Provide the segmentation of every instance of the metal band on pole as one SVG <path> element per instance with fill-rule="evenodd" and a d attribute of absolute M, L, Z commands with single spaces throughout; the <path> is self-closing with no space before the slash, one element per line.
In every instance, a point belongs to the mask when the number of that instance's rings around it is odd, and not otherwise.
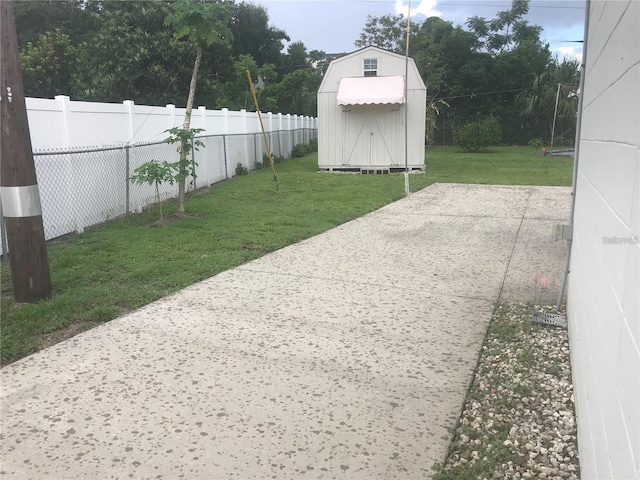
<path fill-rule="evenodd" d="M 41 203 L 37 184 L 27 186 L 4 186 L 0 187 L 0 197 L 3 207 L 3 214 L 5 217 L 18 218 L 33 217 L 42 215 Z"/>

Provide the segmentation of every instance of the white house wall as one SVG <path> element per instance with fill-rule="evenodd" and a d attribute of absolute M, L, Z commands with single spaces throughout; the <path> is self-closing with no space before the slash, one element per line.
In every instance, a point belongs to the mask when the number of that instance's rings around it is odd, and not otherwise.
<path fill-rule="evenodd" d="M 640 4 L 637 0 L 590 1 L 586 70 L 576 190 L 576 201 L 568 299 L 568 311 L 582 475 L 586 479 L 640 479 L 640 242 L 640 113 L 640 39 L 638 27 Z"/>
<path fill-rule="evenodd" d="M 405 75 L 405 59 L 401 56 L 375 48 L 362 50 L 335 60 L 331 63 L 318 92 L 318 129 L 319 151 L 318 160 L 319 168 L 339 168 L 346 164 L 349 153 L 344 150 L 346 128 L 343 109 L 375 109 L 377 106 L 341 106 L 337 104 L 337 95 L 340 79 L 346 77 L 363 77 L 363 58 L 378 58 L 378 76 Z M 424 140 L 426 105 L 426 89 L 413 60 L 409 59 L 409 75 L 407 99 L 409 122 L 409 167 L 424 168 Z M 404 105 L 387 105 L 387 107 L 400 108 L 400 138 L 398 155 L 401 166 L 404 166 L 405 151 L 404 132 Z M 352 167 L 369 166 L 368 162 L 352 162 L 347 166 Z"/>

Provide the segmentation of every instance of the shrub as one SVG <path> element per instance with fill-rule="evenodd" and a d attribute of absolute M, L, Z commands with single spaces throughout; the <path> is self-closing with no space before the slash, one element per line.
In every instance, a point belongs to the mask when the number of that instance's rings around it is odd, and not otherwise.
<path fill-rule="evenodd" d="M 307 144 L 302 143 L 300 144 L 296 144 L 293 148 L 291 154 L 291 158 L 298 158 L 311 153 L 318 151 L 318 144 L 317 139 L 313 139 Z"/>
<path fill-rule="evenodd" d="M 248 175 L 249 172 L 248 171 L 247 167 L 242 164 L 243 163 L 238 162 L 236 166 L 235 171 L 236 175 L 240 176 L 243 175 Z"/>
<path fill-rule="evenodd" d="M 285 160 L 283 156 L 275 156 L 273 153 L 271 154 L 273 163 L 276 164 L 280 163 Z M 269 167 L 270 165 L 269 158 L 267 154 L 268 153 L 263 153 L 263 159 L 262 163 L 265 168 Z"/>
<path fill-rule="evenodd" d="M 543 140 L 539 138 L 534 138 L 536 139 L 533 139 L 528 142 L 529 146 L 533 147 L 536 151 L 539 151 L 545 144 Z"/>
<path fill-rule="evenodd" d="M 291 157 L 294 158 L 298 158 L 302 157 L 307 154 L 310 153 L 309 146 L 306 144 L 296 144 L 293 148 L 291 153 Z"/>
<path fill-rule="evenodd" d="M 501 140 L 501 131 L 500 126 L 494 118 L 489 118 L 484 120 L 471 122 L 459 127 L 457 131 L 457 139 L 459 144 L 464 150 L 472 152 L 477 152 L 485 150 L 490 146 L 499 144 Z"/>

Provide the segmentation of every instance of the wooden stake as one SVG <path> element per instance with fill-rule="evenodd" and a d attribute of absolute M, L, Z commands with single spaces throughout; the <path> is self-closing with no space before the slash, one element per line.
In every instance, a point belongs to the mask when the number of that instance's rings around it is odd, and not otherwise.
<path fill-rule="evenodd" d="M 6 229 L 14 294 L 16 301 L 32 303 L 51 296 L 51 284 L 40 202 L 28 123 L 12 3 L 4 0 L 0 2 L 0 117 L 1 121 L 0 134 L 0 192 Z"/>
<path fill-rule="evenodd" d="M 269 159 L 271 168 L 273 173 L 273 177 L 277 191 L 279 188 L 277 179 L 269 142 L 265 131 L 257 98 L 254 87 L 249 70 L 246 70 L 246 72 L 251 91 L 259 121 L 261 128 Z"/>

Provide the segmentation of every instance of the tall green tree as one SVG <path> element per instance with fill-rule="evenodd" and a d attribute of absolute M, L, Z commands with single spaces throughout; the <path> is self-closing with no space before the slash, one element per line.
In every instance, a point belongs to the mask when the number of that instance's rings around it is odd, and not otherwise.
<path fill-rule="evenodd" d="M 358 39 L 354 42 L 355 46 L 360 48 L 372 45 L 397 53 L 404 53 L 406 48 L 406 42 L 407 20 L 403 15 L 385 15 L 378 17 L 368 16 L 366 23 Z M 415 35 L 419 28 L 417 24 L 412 23 L 411 28 L 411 36 Z"/>
<path fill-rule="evenodd" d="M 297 41 L 290 44 L 287 49 L 287 53 L 284 57 L 285 71 L 290 72 L 300 69 L 305 69 L 310 68 L 310 64 L 308 60 L 308 53 L 306 47 L 303 42 Z"/>
<path fill-rule="evenodd" d="M 76 45 L 72 65 L 71 90 L 67 93 L 76 99 L 109 102 L 120 102 L 124 99 L 131 99 L 142 104 L 156 104 L 176 103 L 177 98 L 186 97 L 190 71 L 184 60 L 192 51 L 187 43 L 174 38 L 172 31 L 164 26 L 165 19 L 170 12 L 168 4 L 161 2 L 114 2 L 108 4 L 106 9 L 100 12 L 100 26 L 93 34 Z"/>
<path fill-rule="evenodd" d="M 19 47 L 23 48 L 30 42 L 35 45 L 42 34 L 58 31 L 68 36 L 71 43 L 75 44 L 90 35 L 98 27 L 103 6 L 102 1 L 70 0 L 14 0 L 14 13 Z"/>
<path fill-rule="evenodd" d="M 290 41 L 289 36 L 282 30 L 270 24 L 268 12 L 263 6 L 251 3 L 242 2 L 233 6 L 229 26 L 233 36 L 232 46 L 233 56 L 237 58 L 243 54 L 252 56 L 258 68 L 270 63 L 281 67 L 282 57 L 283 41 Z"/>
<path fill-rule="evenodd" d="M 178 213 L 185 213 L 185 183 L 187 175 L 188 162 L 187 155 L 190 147 L 187 143 L 189 139 L 185 132 L 191 131 L 190 125 L 193 103 L 196 91 L 198 74 L 204 48 L 214 44 L 225 44 L 231 42 L 231 33 L 228 27 L 231 11 L 229 2 L 220 0 L 205 2 L 193 0 L 178 0 L 171 4 L 172 11 L 165 20 L 166 25 L 173 27 L 175 38 L 188 40 L 193 46 L 196 54 L 190 84 L 184 120 L 182 128 L 178 182 Z"/>
<path fill-rule="evenodd" d="M 489 20 L 485 18 L 477 16 L 470 17 L 466 23 L 470 30 L 475 33 L 482 46 L 487 51 L 493 54 L 498 54 L 506 50 L 510 50 L 524 42 L 539 42 L 540 34 L 542 30 L 541 26 L 531 25 L 523 17 L 529 12 L 529 0 L 512 0 L 512 4 L 510 10 L 499 11 L 494 18 Z"/>
<path fill-rule="evenodd" d="M 38 97 L 52 97 L 59 94 L 71 92 L 72 76 L 71 66 L 74 62 L 76 52 L 69 36 L 60 29 L 41 34 L 35 41 L 29 41 L 22 50 L 21 59 L 24 82 L 27 87 L 28 95 Z"/>

